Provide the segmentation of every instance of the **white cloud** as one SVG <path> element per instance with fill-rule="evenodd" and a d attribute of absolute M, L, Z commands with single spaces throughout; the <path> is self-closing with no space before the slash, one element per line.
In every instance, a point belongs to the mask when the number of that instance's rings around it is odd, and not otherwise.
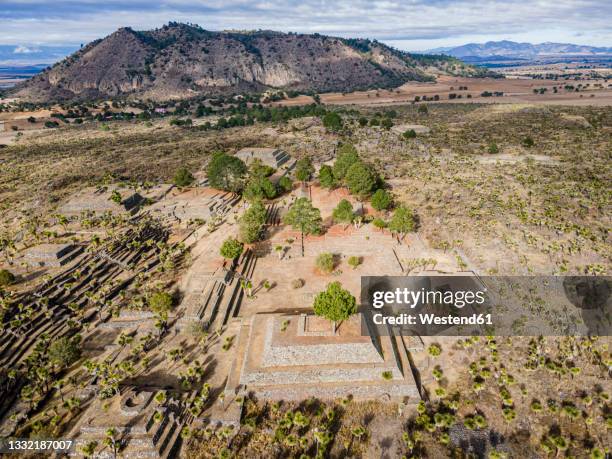
<path fill-rule="evenodd" d="M 316 32 L 333 35 L 376 38 L 388 42 L 392 41 L 405 49 L 423 49 L 444 43 L 461 44 L 467 41 L 485 41 L 502 36 L 509 39 L 528 37 L 530 41 L 561 41 L 606 46 L 612 46 L 612 1 L 606 0 L 365 0 L 288 0 L 282 1 L 260 0 L 168 0 L 158 3 L 145 0 L 107 0 L 103 2 L 56 0 L 52 2 L 28 0 L 27 8 L 18 0 L 2 0 L 3 10 L 0 14 L 0 43 L 63 43 L 77 44 L 105 36 L 122 26 L 130 26 L 139 30 L 158 27 L 169 21 L 180 21 L 196 23 L 209 30 L 238 29 L 267 29 L 311 33 Z"/>
<path fill-rule="evenodd" d="M 36 52 L 40 51 L 39 50 L 38 48 L 24 46 L 22 45 L 18 45 L 13 51 L 13 53 L 18 54 L 28 54 Z"/>

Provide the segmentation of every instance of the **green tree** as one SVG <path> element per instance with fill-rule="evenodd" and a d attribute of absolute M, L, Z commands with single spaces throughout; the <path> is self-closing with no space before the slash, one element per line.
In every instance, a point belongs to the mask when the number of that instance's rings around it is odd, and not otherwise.
<path fill-rule="evenodd" d="M 227 238 L 223 243 L 220 250 L 220 253 L 224 258 L 233 260 L 242 254 L 244 247 L 242 243 L 236 239 L 232 238 Z"/>
<path fill-rule="evenodd" d="M 185 187 L 191 185 L 195 180 L 193 176 L 189 170 L 184 167 L 182 167 L 177 170 L 173 179 L 173 183 L 177 186 L 181 187 Z"/>
<path fill-rule="evenodd" d="M 342 199 L 339 203 L 337 207 L 333 211 L 333 218 L 335 222 L 347 223 L 348 224 L 352 222 L 354 217 L 354 213 L 353 208 L 350 202 L 346 199 Z"/>
<path fill-rule="evenodd" d="M 358 121 L 358 122 L 361 127 L 365 127 L 368 123 L 368 119 L 364 117 L 360 117 Z"/>
<path fill-rule="evenodd" d="M 1 271 L 0 269 L 0 287 L 7 286 L 15 282 L 15 278 L 14 274 L 7 270 L 6 269 L 2 269 Z"/>
<path fill-rule="evenodd" d="M 343 126 L 342 118 L 340 116 L 337 112 L 329 112 L 323 116 L 322 122 L 325 128 L 330 131 L 336 132 L 341 130 Z"/>
<path fill-rule="evenodd" d="M 170 293 L 163 291 L 159 291 L 150 295 L 148 299 L 148 303 L 151 311 L 157 314 L 166 314 L 171 311 L 174 301 L 172 296 Z"/>
<path fill-rule="evenodd" d="M 295 175 L 298 180 L 304 182 L 308 181 L 314 172 L 314 167 L 310 158 L 306 157 L 299 160 L 296 165 L 296 170 Z"/>
<path fill-rule="evenodd" d="M 236 193 L 242 190 L 244 183 L 244 178 L 247 172 L 247 168 L 243 161 L 234 156 L 230 156 L 224 153 L 216 152 L 213 156 L 207 168 L 207 176 L 211 187 Z"/>
<path fill-rule="evenodd" d="M 243 191 L 243 195 L 245 199 L 251 202 L 263 199 L 272 199 L 276 197 L 277 191 L 275 185 L 266 177 L 251 177 Z"/>
<path fill-rule="evenodd" d="M 255 201 L 242 216 L 240 220 L 240 239 L 246 243 L 252 243 L 258 240 L 261 236 L 266 217 L 266 211 L 265 207 L 261 201 Z"/>
<path fill-rule="evenodd" d="M 335 187 L 335 180 L 332 167 L 328 165 L 322 165 L 319 171 L 319 179 L 320 185 L 324 188 L 331 189 Z"/>
<path fill-rule="evenodd" d="M 335 178 L 339 180 L 343 180 L 349 168 L 355 163 L 360 161 L 358 153 L 355 147 L 351 144 L 346 143 L 342 145 L 338 150 L 336 160 L 333 166 L 333 174 Z"/>
<path fill-rule="evenodd" d="M 292 180 L 288 177 L 284 176 L 279 179 L 278 185 L 280 189 L 284 192 L 290 192 L 293 188 L 293 184 Z"/>
<path fill-rule="evenodd" d="M 415 217 L 412 210 L 402 205 L 398 207 L 395 211 L 389 224 L 389 229 L 394 232 L 399 233 L 402 237 L 409 232 L 414 231 L 416 224 Z"/>
<path fill-rule="evenodd" d="M 316 315 L 321 316 L 335 323 L 345 320 L 349 317 L 357 312 L 356 299 L 348 290 L 342 288 L 341 283 L 336 281 L 329 284 L 326 289 L 318 294 L 315 298 L 313 307 Z"/>
<path fill-rule="evenodd" d="M 312 203 L 306 198 L 298 198 L 291 206 L 284 218 L 285 223 L 292 226 L 294 229 L 300 231 L 301 235 L 301 240 L 302 256 L 304 256 L 304 236 L 308 234 L 320 234 L 322 218 L 321 220 L 320 210 L 312 206 Z"/>
<path fill-rule="evenodd" d="M 371 202 L 373 208 L 379 211 L 388 209 L 392 203 L 392 197 L 390 193 L 383 189 L 379 189 L 372 195 Z"/>
<path fill-rule="evenodd" d="M 76 335 L 70 338 L 68 337 L 63 337 L 53 341 L 50 345 L 48 351 L 49 361 L 60 368 L 64 368 L 69 366 L 77 360 L 81 354 L 81 335 Z"/>
<path fill-rule="evenodd" d="M 360 161 L 353 164 L 348 170 L 345 177 L 345 181 L 351 193 L 361 198 L 369 195 L 376 184 L 376 177 L 370 168 Z"/>

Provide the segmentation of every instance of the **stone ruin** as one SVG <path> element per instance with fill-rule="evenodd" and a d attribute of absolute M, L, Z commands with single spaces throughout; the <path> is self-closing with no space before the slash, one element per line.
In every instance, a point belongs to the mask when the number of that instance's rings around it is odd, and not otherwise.
<path fill-rule="evenodd" d="M 226 387 L 226 399 L 233 399 L 239 394 L 254 393 L 257 398 L 275 400 L 302 400 L 311 397 L 322 399 L 333 399 L 350 396 L 359 399 L 399 400 L 414 404 L 421 399 L 413 376 L 406 344 L 401 336 L 377 336 L 369 326 L 364 325 L 366 332 L 362 333 L 362 315 L 358 314 L 343 322 L 335 329 L 327 320 L 311 315 L 302 314 L 262 313 L 243 320 L 240 330 L 236 356 Z"/>
<path fill-rule="evenodd" d="M 171 223 L 186 223 L 190 220 L 201 219 L 207 221 L 214 217 L 222 217 L 228 214 L 240 199 L 240 196 L 232 193 L 216 190 L 209 188 L 202 188 L 187 191 L 173 196 L 169 196 L 147 208 L 151 213 L 158 216 Z"/>
<path fill-rule="evenodd" d="M 164 406 L 160 406 L 154 399 L 155 392 L 133 388 L 126 388 L 120 397 L 116 397 L 110 400 L 95 400 L 84 414 L 71 434 L 69 438 L 75 438 L 76 447 L 70 455 L 83 458 L 82 447 L 95 440 L 98 444 L 94 457 L 113 457 L 112 449 L 103 445 L 107 429 L 114 428 L 117 432 L 117 439 L 120 445 L 119 450 L 119 456 L 123 458 L 164 458 L 171 457 L 181 431 L 180 415 L 172 401 L 167 402 Z M 153 417 L 157 411 L 161 414 L 161 419 L 157 420 Z"/>
<path fill-rule="evenodd" d="M 259 159 L 263 164 L 278 169 L 292 159 L 289 154 L 282 150 L 273 148 L 258 148 L 251 147 L 247 148 L 244 148 L 238 151 L 235 156 L 239 158 L 248 165 L 256 159 Z"/>
<path fill-rule="evenodd" d="M 24 256 L 25 262 L 32 266 L 45 267 L 59 267 L 64 265 L 72 260 L 82 252 L 82 247 L 72 244 L 49 244 L 41 244 L 30 248 L 25 251 Z"/>
<path fill-rule="evenodd" d="M 115 214 L 135 214 L 143 203 L 144 199 L 140 194 L 129 188 L 107 187 L 89 187 L 73 195 L 58 211 L 62 214 L 68 216 L 73 216 L 88 212 L 96 214 L 103 214 L 109 212 Z M 119 192 L 123 198 L 119 204 L 111 199 L 113 191 Z"/>

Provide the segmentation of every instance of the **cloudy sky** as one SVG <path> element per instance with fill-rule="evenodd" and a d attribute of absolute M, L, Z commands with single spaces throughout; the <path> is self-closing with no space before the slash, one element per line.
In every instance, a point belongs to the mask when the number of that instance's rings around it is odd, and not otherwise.
<path fill-rule="evenodd" d="M 612 47 L 612 0 L 409 0 L 405 1 L 383 0 L 290 0 L 284 1 L 262 0 L 167 0 L 159 2 L 152 0 L 0 0 L 0 45 L 12 45 L 21 56 L 43 45 L 75 46 L 109 34 L 122 25 L 140 30 L 158 27 L 169 21 L 191 22 L 211 30 L 238 29 L 268 29 L 311 33 L 315 32 L 341 36 L 376 38 L 399 48 L 412 51 L 484 41 L 506 39 L 535 42 L 554 41 Z"/>

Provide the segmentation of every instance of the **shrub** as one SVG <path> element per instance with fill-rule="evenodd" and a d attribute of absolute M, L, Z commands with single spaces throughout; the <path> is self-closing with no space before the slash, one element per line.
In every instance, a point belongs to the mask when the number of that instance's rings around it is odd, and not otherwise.
<path fill-rule="evenodd" d="M 416 138 L 417 135 L 415 130 L 413 129 L 408 129 L 410 130 L 406 130 L 402 135 L 405 139 L 411 139 Z"/>
<path fill-rule="evenodd" d="M 527 136 L 523 138 L 521 143 L 524 147 L 529 148 L 533 147 L 535 144 L 535 143 L 532 137 L 528 136 Z"/>
<path fill-rule="evenodd" d="M 2 286 L 6 286 L 11 284 L 15 281 L 15 277 L 14 274 L 9 271 L 5 269 L 1 269 L 3 270 L 0 270 L 0 287 Z"/>
<path fill-rule="evenodd" d="M 441 347 L 439 344 L 433 343 L 435 344 L 431 344 L 428 348 L 428 354 L 435 357 L 440 355 L 442 350 L 441 351 Z"/>
<path fill-rule="evenodd" d="M 390 371 L 383 371 L 382 374 L 383 379 L 387 381 L 391 380 L 393 377 L 393 373 Z"/>
<path fill-rule="evenodd" d="M 499 153 L 499 149 L 496 143 L 494 142 L 493 142 L 489 144 L 488 151 L 489 154 L 495 154 Z"/>
<path fill-rule="evenodd" d="M 299 278 L 298 279 L 294 279 L 291 284 L 292 288 L 294 289 L 298 289 L 304 286 L 305 282 L 303 279 Z"/>
<path fill-rule="evenodd" d="M 316 265 L 319 270 L 324 273 L 331 273 L 334 268 L 334 261 L 332 253 L 322 253 L 316 257 Z"/>
<path fill-rule="evenodd" d="M 361 257 L 355 256 L 350 256 L 348 260 L 348 264 L 354 269 L 356 269 L 362 262 Z"/>
<path fill-rule="evenodd" d="M 394 124 L 393 121 L 389 118 L 383 118 L 381 122 L 381 127 L 387 130 L 391 129 L 391 126 L 392 128 Z"/>

